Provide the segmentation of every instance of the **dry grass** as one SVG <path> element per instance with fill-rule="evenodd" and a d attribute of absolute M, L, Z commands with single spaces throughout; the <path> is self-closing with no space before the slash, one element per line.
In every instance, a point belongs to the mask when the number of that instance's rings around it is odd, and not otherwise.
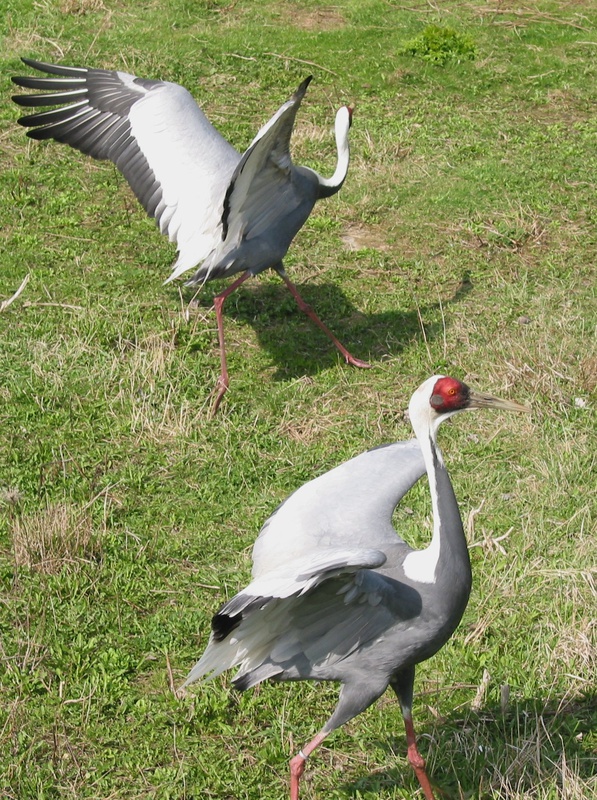
<path fill-rule="evenodd" d="M 45 574 L 55 574 L 65 571 L 76 571 L 82 564 L 100 560 L 102 551 L 101 535 L 94 527 L 88 507 L 80 507 L 59 502 L 35 513 L 16 516 L 10 521 L 10 527 L 15 565 L 19 568 L 29 568 Z"/>
<path fill-rule="evenodd" d="M 549 776 L 540 756 L 542 740 L 537 727 L 537 735 L 518 743 L 511 762 L 507 764 L 505 773 L 496 775 L 491 784 L 491 798 L 502 800 L 532 800 L 549 796 L 563 800 L 588 800 L 593 797 L 597 787 L 594 780 L 585 780 L 578 773 L 578 764 L 569 765 L 563 752 L 559 762 L 552 764 Z M 500 770 L 505 768 L 500 763 Z"/>
<path fill-rule="evenodd" d="M 534 800 L 538 798 L 551 797 L 561 800 L 588 800 L 594 797 L 597 789 L 597 781 L 594 776 L 587 778 L 581 774 L 581 767 L 576 758 L 568 759 L 564 744 L 554 731 L 553 720 L 543 715 L 529 715 L 519 717 L 519 727 L 506 752 L 511 756 L 507 759 L 501 758 L 500 763 L 493 766 L 493 774 L 489 782 L 491 789 L 489 797 L 504 800 Z M 548 755 L 555 751 L 558 755 Z"/>
<path fill-rule="evenodd" d="M 117 348 L 120 357 L 125 360 L 129 379 L 132 386 L 138 387 L 142 386 L 151 390 L 155 389 L 156 382 L 167 377 L 169 366 L 175 356 L 175 344 L 172 336 L 162 332 L 149 334 L 138 341 L 132 341 L 124 339 L 119 340 Z"/>
<path fill-rule="evenodd" d="M 559 3 L 560 10 L 573 9 L 576 13 L 573 19 L 567 18 L 541 9 L 539 3 L 523 5 L 517 2 L 507 2 L 501 1 L 485 5 L 478 3 L 470 3 L 462 4 L 474 15 L 481 17 L 487 22 L 496 25 L 500 25 L 519 29 L 535 23 L 551 23 L 555 25 L 566 25 L 579 30 L 590 30 L 586 24 L 586 18 L 582 13 L 583 6 L 589 7 L 591 3 L 584 0 L 573 0 L 569 2 Z"/>
<path fill-rule="evenodd" d="M 358 251 L 364 249 L 374 249 L 386 252 L 392 250 L 386 239 L 387 234 L 383 227 L 379 225 L 367 225 L 356 223 L 346 225 L 341 237 L 348 250 L 353 251 Z"/>
<path fill-rule="evenodd" d="M 152 441 L 160 443 L 189 434 L 197 423 L 209 417 L 209 398 L 201 408 L 180 398 L 180 387 L 170 377 L 171 368 L 177 355 L 174 328 L 161 333 L 145 335 L 136 340 L 120 338 L 116 346 L 116 352 L 110 368 L 110 384 L 118 383 L 118 391 L 106 399 L 116 419 L 125 408 L 128 414 L 130 430 L 139 443 L 145 436 Z"/>
<path fill-rule="evenodd" d="M 509 250 L 519 254 L 523 249 L 535 248 L 546 245 L 546 241 L 549 221 L 533 210 L 520 204 L 510 204 L 511 208 L 506 212 L 500 211 L 488 218 L 478 217 L 472 219 L 463 224 L 463 228 L 466 232 L 469 246 L 501 250 Z"/>
<path fill-rule="evenodd" d="M 323 6 L 316 8 L 301 8 L 299 4 L 295 3 L 280 3 L 279 8 L 281 14 L 288 24 L 307 31 L 336 30 L 345 26 L 345 20 L 339 7 L 335 6 Z"/>
<path fill-rule="evenodd" d="M 99 11 L 106 11 L 107 9 L 102 0 L 62 0 L 60 7 L 61 11 L 65 14 L 82 15 Z"/>
<path fill-rule="evenodd" d="M 177 399 L 175 387 L 171 383 L 166 391 L 165 397 L 161 395 L 156 398 L 150 394 L 141 394 L 135 399 L 131 414 L 131 432 L 139 443 L 146 438 L 157 443 L 163 443 L 168 440 L 189 436 L 195 426 L 210 418 L 210 403 L 209 399 L 198 409 L 185 401 L 181 402 Z"/>

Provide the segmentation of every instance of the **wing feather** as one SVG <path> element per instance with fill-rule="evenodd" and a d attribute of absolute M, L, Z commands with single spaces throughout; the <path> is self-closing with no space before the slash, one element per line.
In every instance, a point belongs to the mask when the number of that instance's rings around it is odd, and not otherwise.
<path fill-rule="evenodd" d="M 229 227 L 232 236 L 235 221 L 242 219 L 246 220 L 245 231 L 246 236 L 251 236 L 254 219 L 259 218 L 263 204 L 272 203 L 271 197 L 277 198 L 280 186 L 289 183 L 291 179 L 290 141 L 297 113 L 311 79 L 310 75 L 301 84 L 293 95 L 257 133 L 252 143 L 242 156 L 235 169 L 226 194 L 224 217 L 223 216 L 224 236 L 228 235 Z"/>
<path fill-rule="evenodd" d="M 16 77 L 12 79 L 18 86 L 49 93 L 32 95 L 17 95 L 13 99 L 23 107 L 57 106 L 61 108 L 22 117 L 18 123 L 31 128 L 27 135 L 37 139 L 54 138 L 98 159 L 110 159 L 116 164 L 149 214 L 155 217 L 161 231 L 178 245 L 179 256 L 174 268 L 176 274 L 191 268 L 208 256 L 220 238 L 224 195 L 240 155 L 213 127 L 187 90 L 175 83 L 145 80 L 124 72 L 59 66 L 23 58 L 28 66 L 56 77 Z"/>
<path fill-rule="evenodd" d="M 299 590 L 282 597 L 255 597 L 252 591 L 256 581 L 225 605 L 217 616 L 231 612 L 233 623 L 223 640 L 212 634 L 206 651 L 190 672 L 184 685 L 206 676 L 214 677 L 231 668 L 238 667 L 234 682 L 244 689 L 268 677 L 283 673 L 289 677 L 338 678 L 337 666 L 354 652 L 377 640 L 392 628 L 421 612 L 421 597 L 411 587 L 373 571 L 370 567 L 353 565 L 352 569 L 320 575 L 320 579 L 306 591 Z"/>
<path fill-rule="evenodd" d="M 184 685 L 206 675 L 214 677 L 227 669 L 242 663 L 244 671 L 261 663 L 268 655 L 275 641 L 283 635 L 287 626 L 289 609 L 322 583 L 340 575 L 350 574 L 366 568 L 377 568 L 387 561 L 385 554 L 376 550 L 345 549 L 324 551 L 306 556 L 288 568 L 255 580 L 223 606 L 213 618 L 210 641 L 204 654 L 193 668 Z"/>
<path fill-rule="evenodd" d="M 401 541 L 392 523 L 393 512 L 406 492 L 425 474 L 425 467 L 419 443 L 413 439 L 376 448 L 363 453 L 303 485 L 285 500 L 265 523 L 253 548 L 253 578 L 265 575 L 309 552 L 316 552 L 322 548 L 339 548 L 348 540 L 355 547 L 369 547 L 382 549 Z"/>
<path fill-rule="evenodd" d="M 319 189 L 316 175 L 310 170 L 293 167 L 289 153 L 290 140 L 297 112 L 311 78 L 301 84 L 293 95 L 260 130 L 235 167 L 224 197 L 222 220 L 222 240 L 212 255 L 189 280 L 188 285 L 197 285 L 207 280 L 225 275 L 234 264 L 234 272 L 246 269 L 256 272 L 278 265 L 284 257 L 293 238 L 307 218 L 318 198 Z M 254 242 L 262 236 L 262 242 Z"/>

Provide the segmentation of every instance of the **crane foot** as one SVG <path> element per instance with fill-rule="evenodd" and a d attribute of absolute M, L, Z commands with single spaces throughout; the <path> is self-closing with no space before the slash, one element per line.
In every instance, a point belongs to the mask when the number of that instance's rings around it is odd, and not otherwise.
<path fill-rule="evenodd" d="M 372 368 L 372 365 L 360 359 L 354 357 L 349 353 L 345 355 L 345 359 L 346 363 L 355 367 L 367 369 Z"/>
<path fill-rule="evenodd" d="M 221 402 L 228 389 L 228 381 L 221 376 L 217 380 L 216 386 L 213 392 L 216 396 L 211 408 L 210 416 L 213 418 L 216 414 L 219 408 Z"/>

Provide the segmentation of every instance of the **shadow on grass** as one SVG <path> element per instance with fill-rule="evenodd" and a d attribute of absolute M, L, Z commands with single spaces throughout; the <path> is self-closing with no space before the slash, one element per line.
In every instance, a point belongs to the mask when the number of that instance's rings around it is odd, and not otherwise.
<path fill-rule="evenodd" d="M 597 775 L 597 758 L 594 747 L 594 733 L 597 728 L 597 692 L 573 699 L 551 700 L 546 705 L 536 701 L 518 702 L 503 713 L 498 705 L 488 705 L 478 712 L 469 711 L 465 716 L 456 711 L 434 724 L 431 729 L 422 727 L 418 731 L 421 754 L 427 759 L 428 774 L 439 798 L 488 798 L 531 795 L 539 785 L 558 787 L 577 785 L 572 797 L 582 797 L 583 787 L 587 788 Z M 413 771 L 406 759 L 406 737 L 398 735 L 385 741 L 375 742 L 379 747 L 398 760 L 397 766 L 365 776 L 342 787 L 348 798 L 378 793 L 380 789 L 394 786 L 413 791 L 419 786 Z"/>
<path fill-rule="evenodd" d="M 226 318 L 253 326 L 261 346 L 270 356 L 277 368 L 273 379 L 280 380 L 315 374 L 343 360 L 333 344 L 325 335 L 298 307 L 294 299 L 283 284 L 260 283 L 258 277 L 230 295 L 224 306 L 224 324 L 226 336 Z M 387 355 L 395 356 L 414 342 L 432 341 L 445 333 L 440 311 L 470 292 L 472 285 L 468 276 L 464 276 L 458 288 L 448 300 L 434 302 L 416 308 L 367 315 L 355 308 L 336 284 L 305 284 L 298 287 L 301 295 L 325 324 L 353 356 L 374 364 Z M 224 288 L 219 282 L 213 291 L 206 287 L 196 299 L 204 309 L 213 304 L 213 296 Z"/>

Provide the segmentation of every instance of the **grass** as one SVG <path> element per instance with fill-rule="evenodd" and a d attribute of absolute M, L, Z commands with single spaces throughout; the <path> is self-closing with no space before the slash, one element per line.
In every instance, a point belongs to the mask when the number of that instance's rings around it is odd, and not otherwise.
<path fill-rule="evenodd" d="M 264 519 L 296 486 L 370 446 L 412 435 L 403 414 L 411 392 L 426 376 L 441 371 L 533 406 L 533 418 L 472 415 L 444 428 L 441 439 L 469 536 L 476 585 L 462 625 L 445 648 L 418 671 L 415 719 L 433 780 L 449 797 L 490 800 L 584 800 L 596 795 L 595 474 L 595 135 L 597 13 L 592 3 L 412 3 L 342 0 L 331 5 L 277 0 L 131 2 L 9 0 L 3 23 L 0 196 L 3 209 L 0 296 L 0 520 L 0 791 L 6 798 L 236 798 L 278 798 L 286 793 L 287 760 L 318 729 L 334 707 L 336 688 L 306 684 L 269 686 L 237 696 L 225 676 L 178 699 L 173 692 L 206 644 L 211 613 L 249 579 L 251 545 Z M 318 206 L 287 254 L 286 267 L 316 310 L 354 354 L 374 363 L 368 372 L 349 369 L 298 310 L 275 274 L 246 283 L 225 306 L 231 387 L 215 420 L 208 413 L 219 361 L 211 298 L 224 284 L 206 286 L 196 301 L 177 286 L 162 286 L 175 253 L 143 213 L 115 169 L 55 144 L 30 144 L 17 126 L 9 75 L 23 72 L 19 57 L 111 67 L 185 83 L 226 137 L 240 150 L 308 72 L 316 75 L 299 116 L 293 147 L 295 159 L 331 175 L 335 159 L 331 125 L 337 105 L 356 100 L 350 175 L 339 196 Z M 389 695 L 333 736 L 309 765 L 303 796 L 361 800 L 421 797 L 407 761 L 400 711 Z M 429 26 L 452 30 L 475 47 L 473 60 L 450 59 L 442 66 L 403 52 Z M 428 489 L 421 481 L 395 516 L 402 533 L 421 546 L 430 534 Z"/>

